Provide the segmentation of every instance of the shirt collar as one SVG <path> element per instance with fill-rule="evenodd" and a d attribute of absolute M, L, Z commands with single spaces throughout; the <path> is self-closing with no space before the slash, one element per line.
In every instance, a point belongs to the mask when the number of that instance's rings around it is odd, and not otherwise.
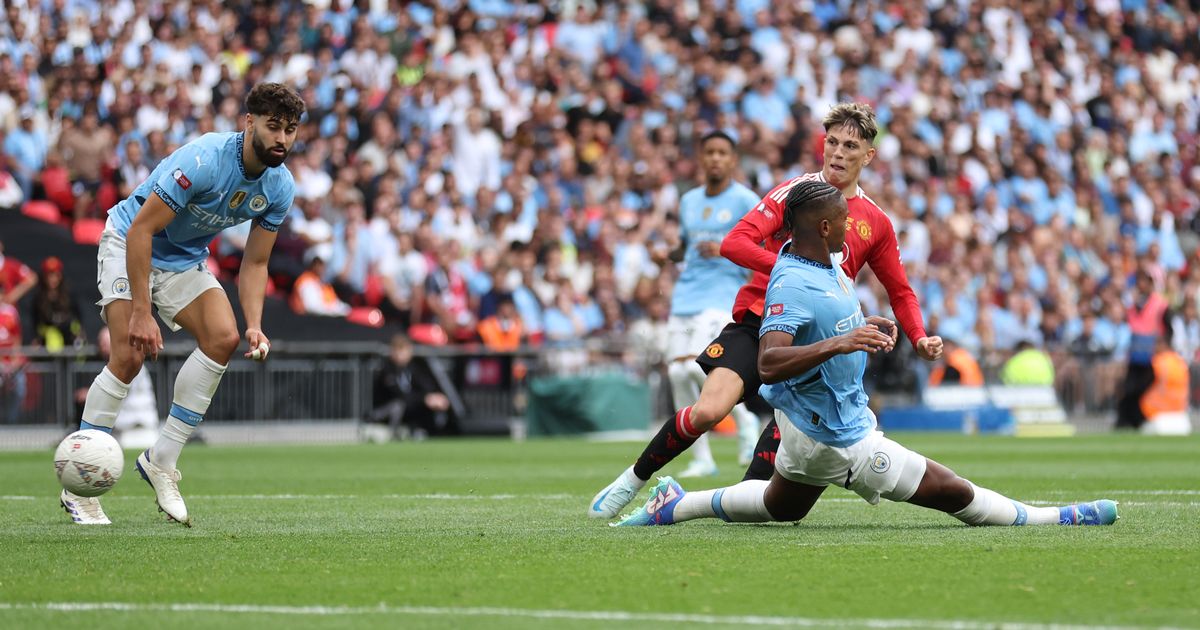
<path fill-rule="evenodd" d="M 814 267 L 827 270 L 832 270 L 833 268 L 832 264 L 827 264 L 805 257 L 793 254 L 788 251 L 791 242 L 790 240 L 785 243 L 780 252 L 780 256 L 792 260 Z"/>
<path fill-rule="evenodd" d="M 266 169 L 256 177 L 250 177 L 247 173 L 245 167 L 243 154 L 244 146 L 245 131 L 244 130 L 236 134 L 236 162 L 242 178 L 248 181 L 254 181 L 262 177 L 266 173 Z"/>

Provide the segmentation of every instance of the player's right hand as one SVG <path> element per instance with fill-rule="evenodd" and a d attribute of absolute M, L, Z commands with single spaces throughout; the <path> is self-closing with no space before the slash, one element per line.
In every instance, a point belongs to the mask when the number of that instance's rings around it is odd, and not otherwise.
<path fill-rule="evenodd" d="M 131 315 L 129 326 L 129 343 L 137 351 L 156 359 L 159 351 L 163 348 L 163 343 L 160 329 L 149 312 L 140 312 L 136 310 Z"/>
<path fill-rule="evenodd" d="M 847 354 L 859 351 L 863 351 L 874 354 L 880 351 L 887 352 L 893 348 L 895 343 L 891 336 L 883 332 L 875 324 L 869 324 L 858 328 L 836 338 L 839 342 L 837 348 L 840 353 Z"/>
<path fill-rule="evenodd" d="M 704 258 L 712 258 L 720 256 L 720 243 L 712 241 L 705 241 L 697 243 L 697 252 Z"/>

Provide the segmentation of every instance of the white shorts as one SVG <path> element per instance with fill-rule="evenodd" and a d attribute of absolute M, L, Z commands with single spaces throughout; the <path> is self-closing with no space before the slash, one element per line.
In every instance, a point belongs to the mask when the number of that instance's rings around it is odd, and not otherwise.
<path fill-rule="evenodd" d="M 195 266 L 184 271 L 176 272 L 152 268 L 149 277 L 150 298 L 163 322 L 174 332 L 182 329 L 173 319 L 179 312 L 203 293 L 213 288 L 224 289 L 203 262 Z M 104 306 L 118 299 L 132 300 L 126 266 L 126 241 L 114 229 L 110 219 L 100 238 L 98 254 L 98 288 L 102 299 L 95 303 L 101 307 L 101 317 L 105 319 Z"/>
<path fill-rule="evenodd" d="M 775 417 L 779 428 L 781 441 L 776 457 L 775 466 L 780 475 L 794 482 L 815 486 L 839 485 L 856 493 L 873 505 L 878 503 L 880 497 L 895 501 L 906 501 L 915 493 L 925 472 L 926 458 L 885 437 L 881 431 L 874 430 L 860 441 L 847 447 L 833 447 L 814 440 L 794 426 L 784 413 L 776 410 Z"/>
<path fill-rule="evenodd" d="M 698 356 L 712 341 L 718 337 L 725 326 L 732 321 L 731 312 L 709 309 L 696 314 L 685 316 L 670 316 L 668 323 L 668 346 L 667 359 L 671 361 L 684 357 L 690 358 Z"/>

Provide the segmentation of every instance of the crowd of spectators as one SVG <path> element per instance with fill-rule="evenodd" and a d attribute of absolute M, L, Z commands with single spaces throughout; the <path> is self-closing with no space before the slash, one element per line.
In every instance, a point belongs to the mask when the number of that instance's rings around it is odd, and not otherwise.
<path fill-rule="evenodd" d="M 1023 341 L 1063 355 L 1122 359 L 1131 339 L 1126 315 L 1134 274 L 1144 269 L 1172 308 L 1175 345 L 1190 362 L 1200 348 L 1200 169 L 1197 122 L 1200 117 L 1200 15 L 1195 2 L 1155 0 L 929 2 L 714 0 L 624 2 L 475 0 L 430 2 L 317 0 L 294 2 L 8 0 L 0 29 L 0 123 L 7 171 L 25 193 L 59 199 L 69 217 L 98 217 L 174 148 L 206 132 L 240 129 L 241 99 L 255 81 L 283 81 L 298 88 L 310 108 L 288 166 L 297 178 L 296 204 L 272 262 L 273 277 L 297 310 L 343 317 L 354 306 L 378 307 L 390 324 L 437 324 L 451 342 L 477 340 L 482 322 L 515 321 L 521 341 L 554 344 L 661 328 L 676 269 L 667 254 L 679 244 L 676 204 L 682 192 L 698 183 L 695 140 L 711 129 L 722 128 L 738 139 L 739 179 L 761 193 L 794 174 L 820 169 L 821 116 L 837 101 L 864 101 L 876 108 L 881 132 L 861 186 L 894 219 L 904 260 L 933 332 L 951 338 L 985 363 L 996 363 Z M 233 273 L 248 227 L 222 236 L 215 257 L 224 273 Z M 859 283 L 865 310 L 886 313 L 887 301 L 870 278 Z"/>

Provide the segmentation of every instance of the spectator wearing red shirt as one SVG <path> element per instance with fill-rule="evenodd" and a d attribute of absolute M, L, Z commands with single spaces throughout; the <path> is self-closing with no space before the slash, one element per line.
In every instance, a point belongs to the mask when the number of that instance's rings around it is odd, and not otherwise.
<path fill-rule="evenodd" d="M 0 241 L 0 283 L 3 287 L 2 303 L 12 305 L 16 303 L 37 284 L 37 276 L 28 266 L 12 257 L 4 256 L 4 244 Z"/>
<path fill-rule="evenodd" d="M 18 422 L 25 391 L 24 359 L 20 353 L 22 335 L 19 314 L 16 308 L 7 301 L 7 283 L 0 283 L 0 410 L 3 414 L 0 423 L 14 423 Z"/>

